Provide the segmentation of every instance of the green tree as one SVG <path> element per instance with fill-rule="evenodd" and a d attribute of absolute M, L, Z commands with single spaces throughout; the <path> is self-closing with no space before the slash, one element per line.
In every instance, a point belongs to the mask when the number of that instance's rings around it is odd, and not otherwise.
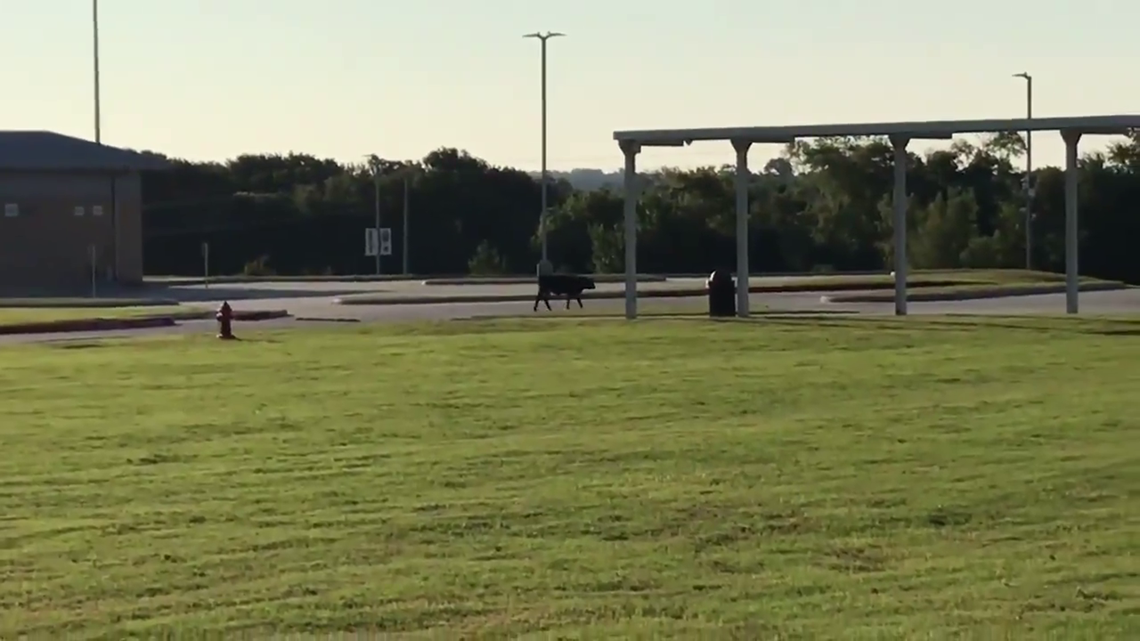
<path fill-rule="evenodd" d="M 945 269 L 962 267 L 962 255 L 977 236 L 977 205 L 972 191 L 954 190 L 947 196 L 940 195 L 919 214 L 912 240 L 909 244 L 911 266 L 918 269 Z"/>
<path fill-rule="evenodd" d="M 484 239 L 476 248 L 474 253 L 468 262 L 468 270 L 471 275 L 484 276 L 502 275 L 507 273 L 506 262 L 498 251 L 492 244 Z"/>
<path fill-rule="evenodd" d="M 419 274 L 453 274 L 478 270 L 531 274 L 539 255 L 540 189 L 533 172 L 495 166 L 456 148 L 439 148 L 416 160 L 372 157 L 349 165 L 306 154 L 270 155 L 246 154 L 224 162 L 174 161 L 174 170 L 144 176 L 144 255 L 148 274 L 199 274 L 201 242 L 210 242 L 212 272 L 237 273 L 260 260 L 280 275 L 370 272 L 374 264 L 363 252 L 363 229 L 373 226 L 378 202 L 383 226 L 393 228 L 397 255 L 387 266 L 402 264 L 404 181 L 409 176 L 409 258 Z M 750 178 L 750 267 L 764 271 L 879 270 L 893 264 L 893 149 L 885 139 L 840 137 L 796 142 Z M 1016 267 L 1024 265 L 1024 174 L 1017 159 L 1025 149 L 1022 135 L 1011 133 L 985 137 L 979 145 L 956 140 L 948 149 L 907 156 L 909 256 L 914 266 Z M 638 266 L 641 271 L 704 273 L 720 267 L 735 267 L 735 175 L 731 166 L 709 166 L 690 170 L 670 169 L 639 174 Z M 1079 167 L 1082 269 L 1088 275 L 1140 282 L 1140 263 L 1133 258 L 1135 238 L 1140 237 L 1140 134 L 1134 133 L 1111 144 L 1104 154 L 1084 154 Z M 549 252 L 558 268 L 575 271 L 620 271 L 624 265 L 622 180 L 620 174 L 584 169 L 560 174 L 550 191 Z M 1035 169 L 1034 235 L 1035 265 L 1056 271 L 1064 270 L 1064 173 L 1054 166 Z M 375 173 L 380 177 L 379 202 L 375 192 Z"/>

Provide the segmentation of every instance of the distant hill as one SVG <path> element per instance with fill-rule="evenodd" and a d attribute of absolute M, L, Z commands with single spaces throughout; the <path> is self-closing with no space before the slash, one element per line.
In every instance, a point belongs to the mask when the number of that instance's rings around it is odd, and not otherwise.
<path fill-rule="evenodd" d="M 553 180 L 567 180 L 574 188 L 586 191 L 597 190 L 607 186 L 616 189 L 621 187 L 623 178 L 621 171 L 606 172 L 599 169 L 577 168 L 569 171 L 548 170 Z M 529 172 L 537 181 L 541 176 L 541 172 Z"/>
<path fill-rule="evenodd" d="M 608 172 L 599 169 L 583 168 L 577 168 L 570 171 L 549 170 L 554 181 L 566 180 L 576 189 L 590 191 L 608 187 L 621 191 L 623 180 L 623 170 Z M 752 175 L 780 176 L 789 179 L 795 175 L 793 166 L 786 157 L 777 157 L 769 160 L 759 172 L 753 170 Z M 528 173 L 536 180 L 540 179 L 541 173 L 532 171 Z"/>

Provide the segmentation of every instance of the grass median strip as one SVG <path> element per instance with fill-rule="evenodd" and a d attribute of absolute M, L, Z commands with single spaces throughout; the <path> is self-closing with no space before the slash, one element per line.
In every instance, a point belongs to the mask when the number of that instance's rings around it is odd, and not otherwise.
<path fill-rule="evenodd" d="M 969 300 L 1062 293 L 1066 291 L 1064 283 L 1008 283 L 1002 284 L 968 285 L 922 288 L 907 290 L 907 300 L 914 302 L 927 302 Z M 888 303 L 894 301 L 894 291 L 877 291 L 846 294 L 841 293 L 828 296 L 828 301 L 832 303 Z M 1079 289 L 1083 292 L 1120 290 L 1129 287 L 1123 283 L 1103 281 L 1087 281 L 1081 283 Z"/>
<path fill-rule="evenodd" d="M 178 318 L 203 316 L 209 311 L 204 308 L 198 308 L 183 306 L 144 306 L 138 307 L 90 308 L 48 307 L 44 308 L 24 307 L 0 308 L 0 326 L 100 319 L 127 319 L 157 317 L 173 317 Z"/>
<path fill-rule="evenodd" d="M 59 308 L 0 308 L 0 331 L 13 330 L 30 326 L 43 326 L 46 332 L 57 326 L 67 328 L 61 331 L 73 331 L 76 326 L 85 322 L 105 324 L 117 321 L 143 321 L 149 319 L 165 319 L 171 321 L 205 320 L 214 318 L 216 310 L 205 306 L 188 305 L 166 308 L 148 307 L 134 308 L 79 309 Z M 290 317 L 287 310 L 239 310 L 234 310 L 234 321 L 261 321 Z"/>
<path fill-rule="evenodd" d="M 508 638 L 528 634 L 618 638 L 1140 638 L 1140 431 L 1134 394 L 1140 383 L 1140 322 L 1108 319 L 833 319 L 702 320 L 501 320 L 250 333 L 234 344 L 197 336 L 3 348 L 0 476 L 6 514 L 0 537 L 0 636 L 7 638 L 122 638 L 410 633 L 413 638 Z"/>

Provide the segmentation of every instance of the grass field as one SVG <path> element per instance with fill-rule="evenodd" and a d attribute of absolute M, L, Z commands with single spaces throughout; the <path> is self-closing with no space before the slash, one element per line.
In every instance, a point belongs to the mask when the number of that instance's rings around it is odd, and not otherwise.
<path fill-rule="evenodd" d="M 0 372 L 0 505 L 0 638 L 121 638 L 362 631 L 402 638 L 1107 639 L 1140 639 L 1140 322 L 1070 319 L 769 319 L 751 322 L 566 320 L 487 321 L 256 335 L 231 344 L 197 336 L 3 348 Z"/>

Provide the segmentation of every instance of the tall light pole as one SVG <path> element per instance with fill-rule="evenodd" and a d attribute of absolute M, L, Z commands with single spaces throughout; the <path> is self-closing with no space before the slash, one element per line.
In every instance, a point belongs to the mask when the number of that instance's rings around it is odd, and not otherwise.
<path fill-rule="evenodd" d="M 1032 130 L 1026 130 L 1026 173 L 1023 185 L 1025 196 L 1026 270 L 1032 269 L 1032 252 L 1033 238 L 1032 227 L 1033 215 L 1032 211 L 1035 192 L 1032 175 L 1033 168 L 1032 159 Z M 1027 71 L 1013 75 L 1013 77 L 1025 79 L 1026 83 L 1026 98 L 1027 120 L 1033 120 L 1033 78 Z"/>
<path fill-rule="evenodd" d="M 547 211 L 548 207 L 547 192 L 549 179 L 547 168 L 547 41 L 551 38 L 562 37 L 567 34 L 549 31 L 544 33 L 537 32 L 525 35 L 524 38 L 534 38 L 540 40 L 541 44 L 541 207 L 540 222 L 541 256 L 544 264 L 547 260 Z"/>
<path fill-rule="evenodd" d="M 93 53 L 94 106 L 94 124 L 95 142 L 101 145 L 101 116 L 100 83 L 100 61 L 98 7 L 98 0 L 92 0 Z"/>
<path fill-rule="evenodd" d="M 402 239 L 402 271 L 405 276 L 409 275 L 409 225 L 410 203 L 410 177 L 406 171 L 403 178 L 403 216 Z"/>
<path fill-rule="evenodd" d="M 365 157 L 368 159 L 368 164 L 372 171 L 374 194 L 374 221 L 377 243 L 375 257 L 375 272 L 377 276 L 381 275 L 381 258 L 379 237 L 381 225 L 381 163 L 379 157 L 373 154 Z"/>

